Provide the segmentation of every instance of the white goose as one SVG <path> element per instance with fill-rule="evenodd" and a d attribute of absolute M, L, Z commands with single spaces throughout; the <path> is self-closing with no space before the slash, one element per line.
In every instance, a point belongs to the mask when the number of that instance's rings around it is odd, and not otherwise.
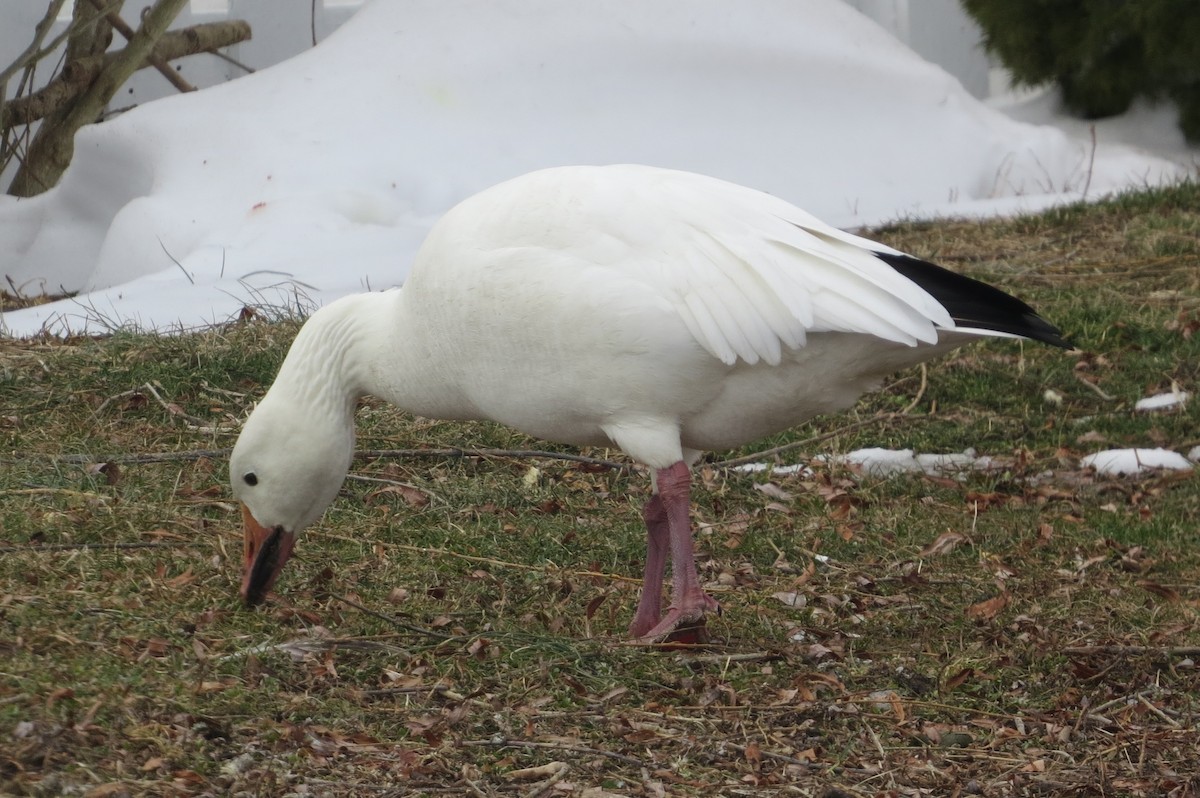
<path fill-rule="evenodd" d="M 697 622 L 718 606 L 703 590 L 696 570 L 689 519 L 689 468 L 705 450 L 733 448 L 849 405 L 889 373 L 924 361 L 981 335 L 1024 337 L 1067 348 L 1058 330 L 1003 291 L 831 227 L 776 197 L 708 177 L 644 166 L 559 167 L 529 174 L 486 190 L 454 207 L 430 230 L 403 289 L 346 297 L 314 313 L 298 335 L 272 387 L 247 421 L 230 459 L 231 483 L 245 523 L 244 600 L 256 604 L 273 585 L 302 531 L 317 520 L 336 495 L 352 461 L 356 401 L 373 394 L 417 415 L 446 419 L 492 419 L 536 437 L 581 446 L 614 445 L 650 469 L 654 492 L 643 511 L 649 538 L 643 592 L 629 632 L 650 641 Z M 668 550 L 673 570 L 672 602 L 662 611 L 663 578 Z"/>

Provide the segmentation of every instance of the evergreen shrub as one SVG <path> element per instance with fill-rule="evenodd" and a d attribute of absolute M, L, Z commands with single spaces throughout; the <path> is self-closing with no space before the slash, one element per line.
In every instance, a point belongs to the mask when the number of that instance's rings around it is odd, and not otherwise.
<path fill-rule="evenodd" d="M 986 47 L 1008 67 L 1019 85 L 1039 85 L 1053 81 L 1059 86 L 1068 109 L 1090 119 L 1123 113 L 1138 96 L 1155 99 L 1166 97 L 1177 103 L 1181 127 L 1189 142 L 1200 142 L 1200 0 L 962 0 L 963 6 L 983 28 Z"/>

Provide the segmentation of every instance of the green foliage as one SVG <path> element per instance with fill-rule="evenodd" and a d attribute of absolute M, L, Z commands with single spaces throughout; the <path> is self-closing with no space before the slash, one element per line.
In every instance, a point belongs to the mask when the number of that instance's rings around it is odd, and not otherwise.
<path fill-rule="evenodd" d="M 963 0 L 963 5 L 983 28 L 987 49 L 1000 57 L 1020 84 L 1036 85 L 1054 81 L 1060 88 L 1067 106 L 1087 118 L 1098 118 L 1123 113 L 1137 97 L 1170 98 L 1179 106 L 1181 128 L 1191 142 L 1200 141 L 1200 5 L 1191 0 Z"/>

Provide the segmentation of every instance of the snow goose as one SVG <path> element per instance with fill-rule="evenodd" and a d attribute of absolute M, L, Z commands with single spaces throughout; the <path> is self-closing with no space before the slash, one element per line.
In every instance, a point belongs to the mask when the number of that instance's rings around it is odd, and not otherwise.
<path fill-rule="evenodd" d="M 629 629 L 633 636 L 655 641 L 717 609 L 698 579 L 689 520 L 690 467 L 705 450 L 731 449 L 851 404 L 890 373 L 916 364 L 982 335 L 1028 338 L 1067 348 L 1059 332 L 1024 303 L 990 286 L 826 225 L 781 199 L 710 177 L 644 166 L 557 167 L 513 179 L 466 199 L 432 228 L 402 289 L 345 297 L 314 313 L 297 336 L 274 383 L 245 424 L 230 461 L 232 491 L 241 504 L 245 531 L 243 599 L 256 604 L 271 589 L 302 531 L 317 520 L 336 495 L 352 461 L 356 401 L 365 394 L 380 397 L 416 415 L 444 419 L 491 419 L 536 437 L 579 446 L 616 446 L 649 469 L 653 492 L 643 511 L 648 537 L 643 592 Z M 668 554 L 673 568 L 671 602 L 662 609 L 663 578 Z"/>

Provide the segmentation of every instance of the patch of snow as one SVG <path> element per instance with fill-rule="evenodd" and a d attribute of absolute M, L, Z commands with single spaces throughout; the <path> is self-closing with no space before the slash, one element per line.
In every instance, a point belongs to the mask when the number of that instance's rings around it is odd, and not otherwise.
<path fill-rule="evenodd" d="M 773 474 L 778 475 L 786 475 L 799 474 L 805 476 L 811 475 L 812 471 L 808 466 L 801 464 L 779 465 L 763 463 L 750 463 L 732 467 L 731 470 L 744 473 L 760 473 L 765 471 L 769 471 Z"/>
<path fill-rule="evenodd" d="M 1161 448 L 1150 449 L 1146 448 L 1128 448 L 1102 451 L 1083 457 L 1080 462 L 1081 467 L 1094 468 L 1099 474 L 1116 475 L 1136 475 L 1152 469 L 1189 470 L 1194 467 L 1184 456 L 1176 452 Z"/>
<path fill-rule="evenodd" d="M 1142 411 L 1151 411 L 1171 408 L 1184 405 L 1191 396 L 1187 391 L 1173 391 L 1141 399 L 1135 403 L 1135 410 Z"/>
<path fill-rule="evenodd" d="M 986 470 L 992 466 L 992 460 L 988 458 L 980 458 L 976 456 L 974 450 L 968 450 L 962 453 L 930 454 L 917 455 L 916 460 L 923 472 L 929 474 L 950 474 L 976 470 Z"/>
<path fill-rule="evenodd" d="M 381 0 L 369 3 L 315 49 L 227 84 L 148 103 L 77 134 L 75 159 L 57 188 L 28 200 L 0 197 L 0 275 L 24 294 L 79 292 L 79 297 L 0 314 L 0 334 L 102 332 L 121 325 L 168 331 L 225 321 L 250 304 L 301 314 L 348 293 L 402 284 L 425 232 L 452 204 L 496 182 L 542 167 L 573 163 L 639 162 L 703 172 L 777 194 L 839 226 L 860 226 L 903 217 L 996 215 L 1027 211 L 1138 186 L 1175 181 L 1195 170 L 1195 152 L 1172 139 L 1163 155 L 1139 146 L 1160 129 L 1176 130 L 1172 114 L 1143 108 L 1124 127 L 1099 122 L 1095 137 L 1062 130 L 1062 117 L 1043 100 L 1019 106 L 1029 125 L 974 99 L 954 78 L 918 57 L 883 29 L 839 0 L 661 0 L 651 3 L 634 0 Z"/>
<path fill-rule="evenodd" d="M 1200 445 L 1199 445 L 1192 448 L 1188 453 L 1187 458 L 1193 462 L 1200 463 Z"/>
<path fill-rule="evenodd" d="M 997 460 L 988 456 L 978 456 L 972 448 L 960 453 L 943 453 L 915 454 L 911 449 L 895 450 L 883 448 L 864 448 L 841 455 L 819 455 L 815 460 L 853 466 L 862 474 L 874 477 L 885 477 L 906 473 L 921 473 L 933 476 L 950 476 L 971 471 L 991 470 L 1001 465 Z"/>
<path fill-rule="evenodd" d="M 912 449 L 896 450 L 874 447 L 853 450 L 843 455 L 832 455 L 825 458 L 830 462 L 856 466 L 863 474 L 875 477 L 881 477 L 904 473 L 919 472 L 923 470 Z"/>

